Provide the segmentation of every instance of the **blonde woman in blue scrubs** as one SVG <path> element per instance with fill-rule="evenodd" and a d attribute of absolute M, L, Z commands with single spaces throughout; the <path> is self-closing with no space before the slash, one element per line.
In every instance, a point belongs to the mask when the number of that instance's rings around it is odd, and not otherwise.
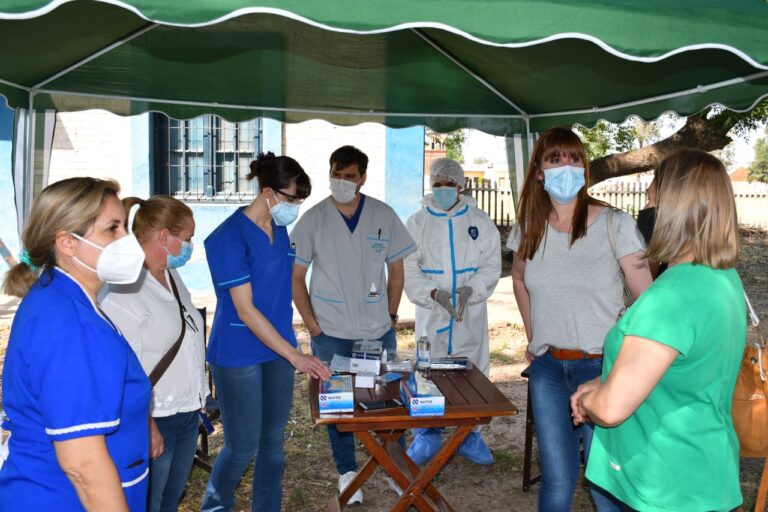
<path fill-rule="evenodd" d="M 141 365 L 121 333 L 96 304 L 97 293 L 105 282 L 119 284 L 134 283 L 142 267 L 145 255 L 135 237 L 126 233 L 124 208 L 117 197 L 119 186 L 116 182 L 89 178 L 71 178 L 49 186 L 36 198 L 22 236 L 25 249 L 21 262 L 5 274 L 4 293 L 23 297 L 12 326 L 3 371 L 3 403 L 7 417 L 2 428 L 11 433 L 4 450 L 8 453 L 0 471 L 0 511 L 146 510 L 149 451 L 149 417 L 150 385 Z"/>

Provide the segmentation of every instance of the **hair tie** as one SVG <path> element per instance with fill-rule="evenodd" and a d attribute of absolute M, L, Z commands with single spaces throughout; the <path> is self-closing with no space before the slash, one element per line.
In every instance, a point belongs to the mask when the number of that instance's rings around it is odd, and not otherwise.
<path fill-rule="evenodd" d="M 25 249 L 23 249 L 20 255 L 21 264 L 22 263 L 26 265 L 33 271 L 37 271 L 40 267 L 37 266 L 32 263 L 29 252 Z"/>
<path fill-rule="evenodd" d="M 144 204 L 144 200 L 140 200 L 139 202 L 132 205 L 129 211 L 128 219 L 127 224 L 127 232 L 130 234 L 134 233 L 132 228 L 135 216 L 140 206 Z"/>

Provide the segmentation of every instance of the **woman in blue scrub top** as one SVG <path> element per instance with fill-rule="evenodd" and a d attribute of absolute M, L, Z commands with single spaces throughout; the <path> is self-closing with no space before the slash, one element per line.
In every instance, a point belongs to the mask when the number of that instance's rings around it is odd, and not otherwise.
<path fill-rule="evenodd" d="M 10 433 L 0 460 L 0 511 L 21 510 L 77 510 L 142 511 L 146 509 L 149 440 L 148 427 L 150 384 L 131 348 L 116 327 L 97 306 L 96 295 L 104 283 L 130 283 L 137 279 L 145 257 L 136 239 L 125 231 L 125 214 L 117 195 L 120 186 L 115 182 L 89 178 L 72 178 L 50 185 L 36 198 L 24 230 L 22 262 L 7 272 L 3 291 L 23 298 L 13 321 L 3 371 L 3 403 L 7 417 L 2 428 Z"/>
<path fill-rule="evenodd" d="M 284 459 L 284 431 L 291 405 L 295 369 L 320 379 L 327 379 L 331 374 L 321 361 L 298 350 L 292 326 L 291 282 L 294 253 L 285 228 L 297 218 L 300 204 L 311 193 L 310 179 L 298 163 L 288 156 L 277 156 L 262 153 L 252 164 L 248 179 L 258 179 L 259 195 L 251 204 L 238 210 L 213 231 L 205 241 L 206 254 L 217 298 L 217 304 L 207 354 L 217 391 L 224 429 L 225 443 L 215 461 L 202 503 L 202 510 L 233 510 L 234 490 L 254 456 L 256 461 L 253 479 L 252 511 L 278 511 L 281 506 Z"/>

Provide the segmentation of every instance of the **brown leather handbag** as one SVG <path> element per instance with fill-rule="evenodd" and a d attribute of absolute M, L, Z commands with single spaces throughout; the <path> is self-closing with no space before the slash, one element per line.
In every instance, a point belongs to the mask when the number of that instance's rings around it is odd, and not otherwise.
<path fill-rule="evenodd" d="M 734 427 L 740 441 L 740 455 L 744 457 L 768 457 L 768 352 L 763 334 L 759 326 L 759 320 L 745 293 L 746 301 L 753 333 L 749 333 L 733 395 L 732 416 Z M 768 494 L 768 458 L 762 474 L 755 509 L 762 511 Z"/>

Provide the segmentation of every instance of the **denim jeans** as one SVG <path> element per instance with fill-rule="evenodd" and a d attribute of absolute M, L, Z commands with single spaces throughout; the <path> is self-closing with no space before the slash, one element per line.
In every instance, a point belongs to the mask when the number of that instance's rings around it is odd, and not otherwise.
<path fill-rule="evenodd" d="M 328 425 L 328 432 L 333 455 L 337 470 L 340 475 L 353 471 L 357 471 L 357 465 L 355 457 L 355 447 L 354 434 L 350 432 L 339 432 L 334 425 Z M 322 333 L 311 339 L 311 347 L 314 355 L 321 360 L 329 364 L 335 354 L 351 358 L 352 346 L 356 340 L 351 340 L 333 337 Z M 377 339 L 382 341 L 383 348 L 390 352 L 396 350 L 396 334 L 393 328 Z"/>
<path fill-rule="evenodd" d="M 251 511 L 270 512 L 279 512 L 281 508 L 282 488 L 282 479 L 284 468 L 284 432 L 291 406 L 294 381 L 294 369 L 285 359 L 279 358 L 272 361 L 240 368 L 210 366 L 217 392 L 224 433 L 224 444 L 214 463 L 201 506 L 202 511 L 230 511 L 234 505 L 234 490 L 255 455 L 255 461 Z"/>
<path fill-rule="evenodd" d="M 178 510 L 179 503 L 193 463 L 197 442 L 199 420 L 197 411 L 179 413 L 165 417 L 157 417 L 153 418 L 163 438 L 164 444 L 164 450 L 161 456 L 150 461 L 149 504 L 149 512 L 174 512 Z"/>
<path fill-rule="evenodd" d="M 572 510 L 572 499 L 579 474 L 580 456 L 580 440 L 583 444 L 585 458 L 588 458 L 594 428 L 594 424 L 586 423 L 577 427 L 573 425 L 570 410 L 570 397 L 579 385 L 600 375 L 602 367 L 602 359 L 588 359 L 561 361 L 547 353 L 535 358 L 530 368 L 530 389 L 534 421 L 538 440 L 541 475 L 541 485 L 539 497 L 539 512 L 564 512 Z M 590 490 L 598 512 L 619 511 L 623 508 L 610 494 L 595 486 L 590 485 Z"/>

